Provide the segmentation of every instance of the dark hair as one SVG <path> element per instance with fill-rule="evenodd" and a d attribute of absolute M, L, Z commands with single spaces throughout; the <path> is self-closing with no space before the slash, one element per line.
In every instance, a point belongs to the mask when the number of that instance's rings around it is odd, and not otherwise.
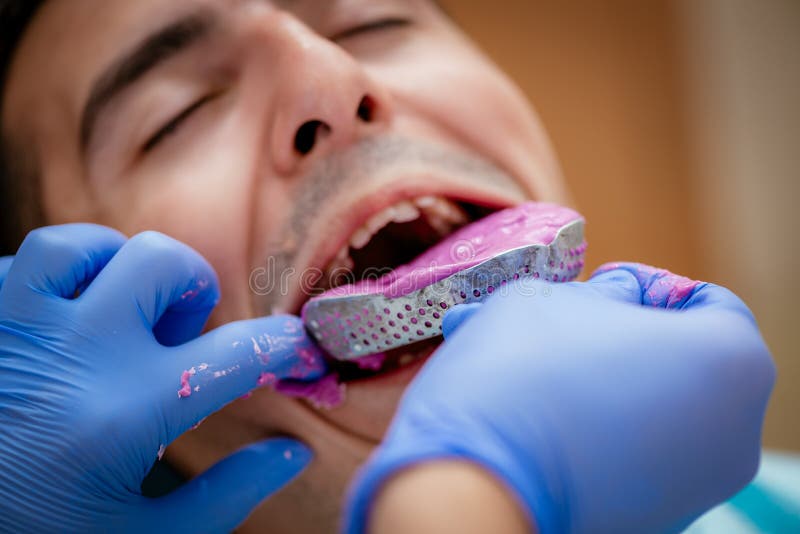
<path fill-rule="evenodd" d="M 4 117 L 2 106 L 8 72 L 18 44 L 28 25 L 45 0 L 0 0 L 0 256 L 14 253 L 25 235 L 31 230 L 42 223 L 41 202 L 39 191 L 39 180 L 33 164 L 33 154 L 18 150 L 9 132 L 3 127 Z"/>

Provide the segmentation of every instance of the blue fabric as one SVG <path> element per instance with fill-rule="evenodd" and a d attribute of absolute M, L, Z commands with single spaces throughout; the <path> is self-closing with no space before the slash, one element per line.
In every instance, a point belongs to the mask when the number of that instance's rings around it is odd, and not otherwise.
<path fill-rule="evenodd" d="M 325 374 L 323 358 L 306 335 L 299 318 L 284 316 L 232 323 L 200 336 L 219 295 L 217 277 L 210 265 L 192 249 L 163 235 L 148 231 L 129 240 L 117 232 L 100 226 L 79 224 L 45 228 L 29 234 L 14 259 L 0 259 L 0 482 L 0 532 L 228 532 L 237 526 L 259 502 L 297 475 L 311 460 L 310 450 L 291 439 L 275 439 L 253 444 L 231 455 L 179 489 L 154 500 L 141 495 L 141 483 L 164 447 L 206 416 L 255 387 L 263 373 L 272 373 L 272 378 L 313 379 Z"/>

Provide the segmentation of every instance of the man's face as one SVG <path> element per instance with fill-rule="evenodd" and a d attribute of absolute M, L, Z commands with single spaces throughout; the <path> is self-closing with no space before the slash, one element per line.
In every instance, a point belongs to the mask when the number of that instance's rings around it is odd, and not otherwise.
<path fill-rule="evenodd" d="M 223 297 L 210 326 L 280 311 L 297 314 L 307 296 L 300 273 L 330 267 L 341 249 L 358 259 L 357 268 L 394 266 L 385 242 L 405 242 L 411 251 L 432 244 L 411 231 L 430 222 L 391 223 L 358 252 L 347 247 L 366 221 L 394 204 L 437 196 L 440 223 L 455 222 L 446 213 L 462 206 L 505 207 L 529 198 L 564 202 L 565 195 L 551 151 L 535 116 L 517 90 L 429 0 L 133 0 L 50 0 L 36 16 L 18 50 L 5 95 L 5 129 L 36 155 L 41 171 L 44 208 L 49 224 L 89 220 L 117 228 L 130 235 L 146 229 L 159 230 L 195 247 L 219 272 Z M 328 411 L 265 389 L 226 407 L 170 447 L 169 459 L 188 474 L 197 473 L 244 444 L 276 434 L 296 435 L 316 449 L 316 461 L 299 479 L 252 516 L 249 525 L 290 532 L 333 530 L 347 481 L 384 432 L 402 392 L 422 362 L 415 362 L 396 372 L 347 383 L 345 404 Z M 271 292 L 265 289 L 270 278 L 277 282 Z"/>

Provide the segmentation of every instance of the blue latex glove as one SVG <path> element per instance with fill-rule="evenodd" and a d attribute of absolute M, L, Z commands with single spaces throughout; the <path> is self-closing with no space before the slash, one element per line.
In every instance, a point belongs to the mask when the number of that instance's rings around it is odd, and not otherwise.
<path fill-rule="evenodd" d="M 13 257 L 0 257 L 0 289 L 7 275 L 7 273 L 13 261 Z"/>
<path fill-rule="evenodd" d="M 323 375 L 323 363 L 296 317 L 276 317 L 232 323 L 198 337 L 219 296 L 217 278 L 209 264 L 190 248 L 160 234 L 148 232 L 127 240 L 114 230 L 82 224 L 40 229 L 30 234 L 21 247 L 0 290 L 0 532 L 228 532 L 237 526 L 262 499 L 296 476 L 310 460 L 310 450 L 292 439 L 275 439 L 248 446 L 162 499 L 143 498 L 139 486 L 163 448 L 210 413 L 254 388 L 264 372 L 278 378 L 309 379 Z M 0 280 L 9 263 L 6 258 L 0 264 Z"/>
<path fill-rule="evenodd" d="M 476 462 L 504 481 L 541 533 L 580 532 L 602 533 L 679 531 L 706 510 L 734 494 L 754 476 L 759 462 L 762 421 L 775 374 L 773 363 L 750 312 L 738 297 L 722 287 L 696 282 L 642 265 L 628 264 L 603 268 L 589 282 L 560 284 L 525 282 L 481 305 L 457 307 L 444 319 L 447 339 L 408 388 L 386 438 L 363 469 L 351 493 L 347 532 L 362 533 L 373 497 L 387 478 L 404 467 L 430 459 L 459 458 Z"/>

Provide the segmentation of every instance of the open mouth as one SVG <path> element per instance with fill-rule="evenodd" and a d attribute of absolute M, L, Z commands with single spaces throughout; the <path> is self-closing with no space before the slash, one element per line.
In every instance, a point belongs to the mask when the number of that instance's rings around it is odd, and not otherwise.
<path fill-rule="evenodd" d="M 403 201 L 376 214 L 355 231 L 326 269 L 318 287 L 322 294 L 311 299 L 303 308 L 304 321 L 323 349 L 333 356 L 331 366 L 342 382 L 357 380 L 399 369 L 431 354 L 440 341 L 442 317 L 448 308 L 463 302 L 479 301 L 521 276 L 563 282 L 575 278 L 583 266 L 583 221 L 579 214 L 567 208 L 550 204 L 529 202 L 504 210 L 438 197 L 424 197 L 413 201 Z"/>
<path fill-rule="evenodd" d="M 496 211 L 495 209 L 466 202 L 456 202 L 442 197 L 426 196 L 409 201 L 405 200 L 389 207 L 374 215 L 353 233 L 348 241 L 324 270 L 322 277 L 317 285 L 315 293 L 379 278 L 390 273 L 399 266 L 408 264 L 427 250 L 451 235 L 457 230 Z"/>
<path fill-rule="evenodd" d="M 462 201 L 457 201 L 438 196 L 424 196 L 409 200 L 403 200 L 375 214 L 354 232 L 325 269 L 313 294 L 328 295 L 351 288 L 362 286 L 390 278 L 399 267 L 408 265 L 427 251 L 444 241 L 460 229 L 495 212 L 500 209 Z M 387 374 L 400 369 L 430 355 L 441 342 L 441 338 L 436 337 L 389 350 L 376 350 L 373 354 L 351 361 L 341 361 L 331 357 L 331 368 L 337 373 L 339 382 L 349 382 L 373 377 L 378 374 Z"/>

